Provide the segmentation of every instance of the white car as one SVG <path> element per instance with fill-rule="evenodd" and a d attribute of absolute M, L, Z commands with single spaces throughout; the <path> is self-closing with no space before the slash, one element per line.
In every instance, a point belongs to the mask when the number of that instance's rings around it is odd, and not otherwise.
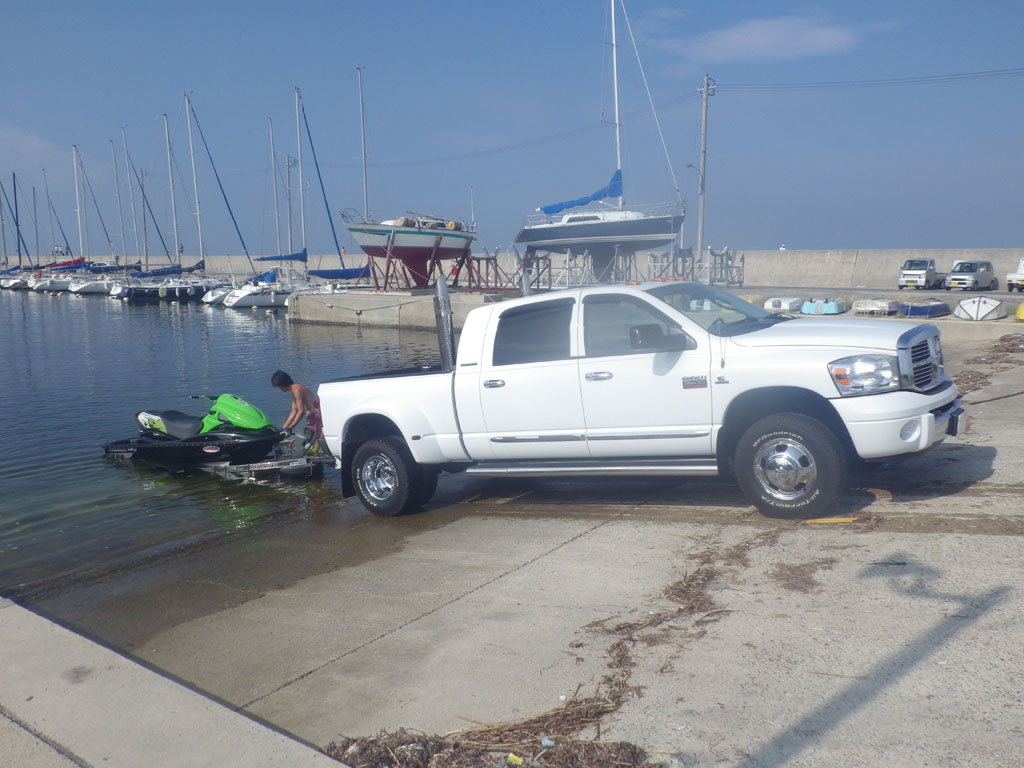
<path fill-rule="evenodd" d="M 946 277 L 944 283 L 945 291 L 954 288 L 960 288 L 964 290 L 998 290 L 998 280 L 991 262 L 987 261 L 958 261 Z"/>

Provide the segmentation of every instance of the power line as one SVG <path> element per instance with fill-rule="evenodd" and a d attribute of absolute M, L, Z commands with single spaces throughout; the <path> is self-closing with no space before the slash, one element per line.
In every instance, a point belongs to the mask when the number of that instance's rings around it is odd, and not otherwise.
<path fill-rule="evenodd" d="M 600 129 L 611 123 L 600 120 L 583 126 L 518 142 L 478 150 L 471 152 L 413 160 L 371 163 L 375 167 L 406 167 L 464 160 L 521 149 L 568 138 Z M 698 97 L 700 91 L 695 91 L 654 104 L 657 109 L 668 107 Z M 650 110 L 644 107 L 622 115 L 620 119 L 624 122 L 633 118 L 648 114 Z"/>
<path fill-rule="evenodd" d="M 963 81 L 1024 76 L 1024 67 L 1005 69 L 935 75 L 896 78 L 835 81 L 784 83 L 719 83 L 719 88 L 737 91 L 772 91 L 795 90 L 868 88 L 910 86 L 936 84 Z"/>

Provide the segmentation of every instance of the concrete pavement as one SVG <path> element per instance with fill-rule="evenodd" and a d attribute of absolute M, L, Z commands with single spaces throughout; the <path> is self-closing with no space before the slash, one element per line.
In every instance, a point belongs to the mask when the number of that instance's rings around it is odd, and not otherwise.
<path fill-rule="evenodd" d="M 30 768 L 78 766 L 283 766 L 335 766 L 339 765 L 313 748 L 237 712 L 188 687 L 4 599 L 0 606 L 0 765 Z"/>

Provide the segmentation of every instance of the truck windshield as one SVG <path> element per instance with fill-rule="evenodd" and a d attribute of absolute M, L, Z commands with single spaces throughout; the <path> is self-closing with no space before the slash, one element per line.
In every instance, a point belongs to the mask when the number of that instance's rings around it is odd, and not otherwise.
<path fill-rule="evenodd" d="M 928 264 L 927 260 L 917 259 L 915 260 L 909 260 L 904 263 L 902 270 L 928 270 Z"/>
<path fill-rule="evenodd" d="M 755 331 L 776 323 L 792 319 L 788 316 L 770 313 L 716 287 L 699 283 L 683 282 L 673 282 L 646 289 L 649 293 L 689 318 L 714 335 L 729 336 Z"/>
<path fill-rule="evenodd" d="M 973 273 L 978 271 L 978 267 L 977 263 L 971 262 L 961 262 L 954 267 L 952 271 L 958 273 Z"/>

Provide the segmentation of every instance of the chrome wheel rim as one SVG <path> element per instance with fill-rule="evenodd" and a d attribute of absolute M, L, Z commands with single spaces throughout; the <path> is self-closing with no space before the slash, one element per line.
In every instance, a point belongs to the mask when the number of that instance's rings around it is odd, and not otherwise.
<path fill-rule="evenodd" d="M 767 442 L 759 448 L 755 456 L 754 466 L 755 476 L 763 491 L 777 500 L 790 501 L 803 497 L 813 485 L 817 476 L 817 469 L 812 455 L 808 449 L 798 441 L 787 438 L 777 438 Z"/>
<path fill-rule="evenodd" d="M 389 500 L 395 491 L 396 481 L 396 473 L 394 465 L 386 456 L 378 455 L 368 460 L 363 466 L 360 474 L 362 486 L 368 496 L 375 501 L 382 502 Z"/>

